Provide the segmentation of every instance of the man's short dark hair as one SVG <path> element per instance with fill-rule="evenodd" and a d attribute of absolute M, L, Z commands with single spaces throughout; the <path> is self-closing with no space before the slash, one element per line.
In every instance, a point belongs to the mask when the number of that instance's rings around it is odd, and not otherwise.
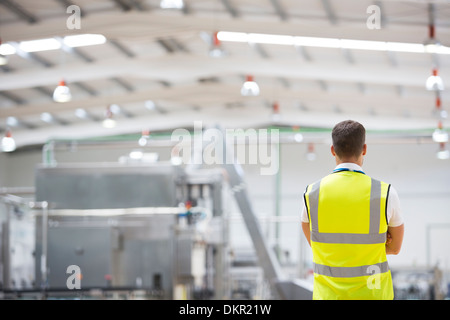
<path fill-rule="evenodd" d="M 333 145 L 335 152 L 340 158 L 357 157 L 361 154 L 365 143 L 365 129 L 363 125 L 355 121 L 351 120 L 345 120 L 335 125 L 332 131 L 332 139 Z"/>

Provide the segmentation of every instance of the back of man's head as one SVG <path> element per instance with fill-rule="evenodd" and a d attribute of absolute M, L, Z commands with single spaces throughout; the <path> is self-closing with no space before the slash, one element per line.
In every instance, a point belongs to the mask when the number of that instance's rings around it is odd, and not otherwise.
<path fill-rule="evenodd" d="M 342 159 L 347 158 L 359 157 L 362 153 L 365 142 L 365 129 L 363 125 L 355 121 L 351 120 L 345 120 L 335 125 L 332 131 L 332 139 L 334 150 L 338 157 Z"/>

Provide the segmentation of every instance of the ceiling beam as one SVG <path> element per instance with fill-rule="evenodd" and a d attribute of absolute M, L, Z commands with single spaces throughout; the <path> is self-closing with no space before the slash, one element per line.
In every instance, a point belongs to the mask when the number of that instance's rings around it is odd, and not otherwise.
<path fill-rule="evenodd" d="M 113 1 L 121 10 L 126 11 L 132 10 L 132 5 L 130 4 L 125 0 L 113 0 Z"/>
<path fill-rule="evenodd" d="M 15 48 L 17 55 L 24 59 L 36 62 L 37 63 L 44 67 L 48 68 L 53 66 L 53 63 L 50 62 L 33 52 L 27 52 L 22 50 L 17 42 L 11 42 L 13 43 L 9 43 Z"/>
<path fill-rule="evenodd" d="M 220 0 L 223 5 L 232 17 L 235 18 L 239 17 L 239 13 L 235 7 L 233 6 L 229 0 Z"/>
<path fill-rule="evenodd" d="M 390 85 L 403 85 L 423 88 L 425 79 L 430 74 L 429 67 L 420 65 L 410 66 L 400 66 L 393 68 L 386 64 L 381 66 L 376 64 L 338 64 L 333 61 L 311 61 L 302 63 L 301 68 L 292 68 L 299 63 L 295 57 L 291 59 L 268 59 L 256 57 L 250 60 L 244 57 L 226 57 L 219 59 L 207 59 L 202 55 L 187 55 L 179 53 L 160 57 L 124 59 L 120 58 L 100 60 L 87 64 L 80 62 L 65 66 L 57 66 L 43 70 L 22 70 L 0 74 L 0 91 L 56 84 L 64 73 L 67 82 L 87 81 L 101 79 L 128 76 L 159 81 L 166 81 L 173 84 L 216 76 L 223 76 L 247 73 L 257 76 L 274 77 L 283 77 L 287 79 L 322 80 L 326 81 L 357 82 Z M 450 74 L 441 74 L 444 83 L 450 83 Z"/>
<path fill-rule="evenodd" d="M 331 6 L 330 1 L 331 0 L 321 0 L 321 1 L 327 17 L 328 17 L 328 19 L 332 25 L 336 25 L 338 20 L 337 19 L 334 8 Z"/>
<path fill-rule="evenodd" d="M 115 77 L 111 79 L 113 81 L 121 87 L 125 89 L 126 91 L 131 92 L 135 90 L 133 86 L 124 80 L 118 77 Z"/>
<path fill-rule="evenodd" d="M 398 24 L 390 23 L 388 27 L 375 31 L 361 27 L 361 21 L 351 21 L 336 25 L 330 28 L 327 20 L 311 21 L 299 19 L 290 19 L 280 24 L 269 17 L 255 20 L 250 23 L 244 19 L 231 19 L 217 16 L 215 20 L 215 29 L 240 32 L 255 33 L 283 34 L 303 36 L 388 41 L 422 43 L 428 32 L 428 25 L 408 24 Z M 83 19 L 83 32 L 90 33 L 99 33 L 104 35 L 109 39 L 143 40 L 148 41 L 162 38 L 175 37 L 181 34 L 197 34 L 203 31 L 212 29 L 210 17 L 206 17 L 190 15 L 176 15 L 172 20 L 166 15 L 157 14 L 157 11 L 150 11 L 140 12 L 135 10 L 124 12 L 111 12 L 90 14 Z M 73 33 L 62 23 L 60 18 L 49 18 L 33 26 L 10 23 L 2 25 L 2 42 L 27 40 L 69 35 Z M 439 27 L 439 38 L 444 42 L 444 39 L 450 39 L 450 25 Z M 448 46 L 450 43 L 443 43 Z"/>
<path fill-rule="evenodd" d="M 325 105 L 337 104 L 360 109 L 364 106 L 373 106 L 380 110 L 391 112 L 405 108 L 412 110 L 420 110 L 425 114 L 432 116 L 433 95 L 413 96 L 401 96 L 394 92 L 382 95 L 373 93 L 368 90 L 353 92 L 345 92 L 329 90 L 325 91 L 319 88 L 313 90 L 309 89 L 299 90 L 295 88 L 280 86 L 274 95 L 273 85 L 260 83 L 261 91 L 260 97 L 244 97 L 240 95 L 240 86 L 220 83 L 200 83 L 193 85 L 181 85 L 150 90 L 143 90 L 112 95 L 108 97 L 108 101 L 126 108 L 127 104 L 141 103 L 144 109 L 144 101 L 151 100 L 158 104 L 158 101 L 169 101 L 184 105 L 197 105 L 206 107 L 240 103 L 244 105 L 263 100 L 276 100 L 319 103 Z M 53 102 L 23 105 L 19 108 L 0 108 L 0 118 L 4 119 L 10 116 L 24 119 L 28 116 L 38 115 L 44 112 L 54 113 L 72 111 L 81 108 L 91 111 L 97 108 L 104 108 L 105 102 L 105 96 L 97 96 L 88 98 L 74 100 L 64 103 L 57 103 Z M 430 105 L 429 111 L 422 107 Z"/>
<path fill-rule="evenodd" d="M 110 44 L 120 51 L 124 56 L 131 58 L 135 56 L 135 54 L 125 46 L 121 44 L 118 40 L 114 40 L 112 39 L 107 42 L 109 44 Z"/>
<path fill-rule="evenodd" d="M 144 128 L 153 131 L 170 131 L 176 128 L 192 127 L 195 121 L 198 121 L 198 113 L 189 110 L 182 111 L 175 117 L 170 117 L 153 113 L 143 116 L 132 118 L 121 118 L 117 126 L 113 130 L 104 128 L 97 122 L 86 122 L 77 124 L 76 133 L 64 126 L 47 126 L 35 129 L 32 135 L 26 130 L 14 131 L 14 137 L 18 148 L 25 145 L 43 144 L 51 139 L 79 139 L 102 136 L 139 133 Z M 273 124 L 266 109 L 260 104 L 242 108 L 229 108 L 224 116 L 223 110 L 216 108 L 202 108 L 202 123 L 205 127 L 219 124 L 225 128 L 262 128 Z M 367 113 L 353 116 L 357 116 L 358 121 L 363 122 L 367 130 L 390 130 L 394 128 L 399 131 L 404 130 L 432 129 L 435 125 L 435 118 L 423 119 L 406 118 L 402 116 L 374 116 Z M 324 117 L 323 112 L 312 111 L 304 112 L 296 109 L 288 110 L 283 108 L 281 112 L 281 120 L 277 123 L 286 126 L 330 128 L 343 118 L 343 114 L 331 113 Z M 324 143 L 329 143 L 329 136 Z M 414 138 L 413 143 L 418 143 Z"/>
<path fill-rule="evenodd" d="M 281 6 L 280 0 L 270 0 L 271 3 L 275 10 L 275 11 L 282 21 L 284 21 L 288 19 L 288 16 L 286 11 L 282 5 Z"/>
<path fill-rule="evenodd" d="M 26 21 L 30 24 L 34 24 L 39 21 L 38 20 L 35 16 L 30 13 L 21 6 L 15 3 L 11 0 L 2 0 L 0 3 L 2 5 L 8 9 L 13 12 L 22 19 Z"/>
<path fill-rule="evenodd" d="M 8 92 L 4 92 L 0 91 L 0 95 L 9 100 L 13 102 L 18 105 L 23 105 L 27 102 L 25 100 L 18 96 L 12 93 Z"/>

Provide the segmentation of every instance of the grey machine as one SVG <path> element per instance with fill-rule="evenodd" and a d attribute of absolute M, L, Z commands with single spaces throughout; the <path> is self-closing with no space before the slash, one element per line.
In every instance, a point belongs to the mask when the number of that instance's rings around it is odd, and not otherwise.
<path fill-rule="evenodd" d="M 80 269 L 81 290 L 99 290 L 103 291 L 140 290 L 145 292 L 147 298 L 164 299 L 174 299 L 215 298 L 224 295 L 221 276 L 226 265 L 221 219 L 222 173 L 216 170 L 199 170 L 194 173 L 188 173 L 180 167 L 168 163 L 161 162 L 152 164 L 90 164 L 47 166 L 36 167 L 36 201 L 48 203 L 48 210 L 36 216 L 36 259 L 35 268 L 36 286 L 50 292 L 68 292 L 69 266 L 75 266 Z M 217 227 L 219 232 L 209 236 L 210 225 Z"/>
<path fill-rule="evenodd" d="M 301 280 L 286 279 L 273 252 L 269 249 L 260 227 L 248 196 L 242 170 L 236 162 L 231 148 L 224 144 L 222 166 L 206 168 L 197 166 L 181 166 L 166 162 L 124 164 L 114 163 L 42 164 L 35 168 L 35 197 L 26 227 L 32 229 L 33 239 L 27 239 L 28 256 L 27 269 L 20 271 L 22 287 L 17 284 L 19 280 L 13 274 L 16 258 L 11 257 L 10 248 L 23 241 L 12 242 L 10 234 L 22 234 L 12 223 L 14 219 L 9 219 L 2 224 L 2 291 L 24 289 L 57 295 L 100 292 L 102 296 L 112 293 L 125 292 L 139 293 L 150 299 L 215 299 L 232 298 L 229 277 L 232 262 L 229 253 L 227 219 L 224 215 L 224 204 L 231 199 L 224 199 L 225 189 L 233 190 L 233 196 L 240 210 L 254 247 L 258 264 L 261 268 L 274 297 L 282 299 L 311 299 L 312 294 L 310 286 Z M 17 217 L 16 213 L 7 217 Z M 73 283 L 79 285 L 74 290 Z"/>

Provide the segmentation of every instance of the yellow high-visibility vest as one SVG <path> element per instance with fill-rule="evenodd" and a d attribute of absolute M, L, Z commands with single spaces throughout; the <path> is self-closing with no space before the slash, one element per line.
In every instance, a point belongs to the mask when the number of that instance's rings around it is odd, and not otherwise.
<path fill-rule="evenodd" d="M 335 172 L 308 186 L 304 194 L 310 225 L 314 273 L 313 300 L 389 300 L 394 298 L 392 279 L 386 256 L 385 244 L 386 240 L 387 222 L 386 208 L 390 185 L 384 182 L 373 179 L 362 172 L 356 172 L 344 169 L 344 171 Z"/>

